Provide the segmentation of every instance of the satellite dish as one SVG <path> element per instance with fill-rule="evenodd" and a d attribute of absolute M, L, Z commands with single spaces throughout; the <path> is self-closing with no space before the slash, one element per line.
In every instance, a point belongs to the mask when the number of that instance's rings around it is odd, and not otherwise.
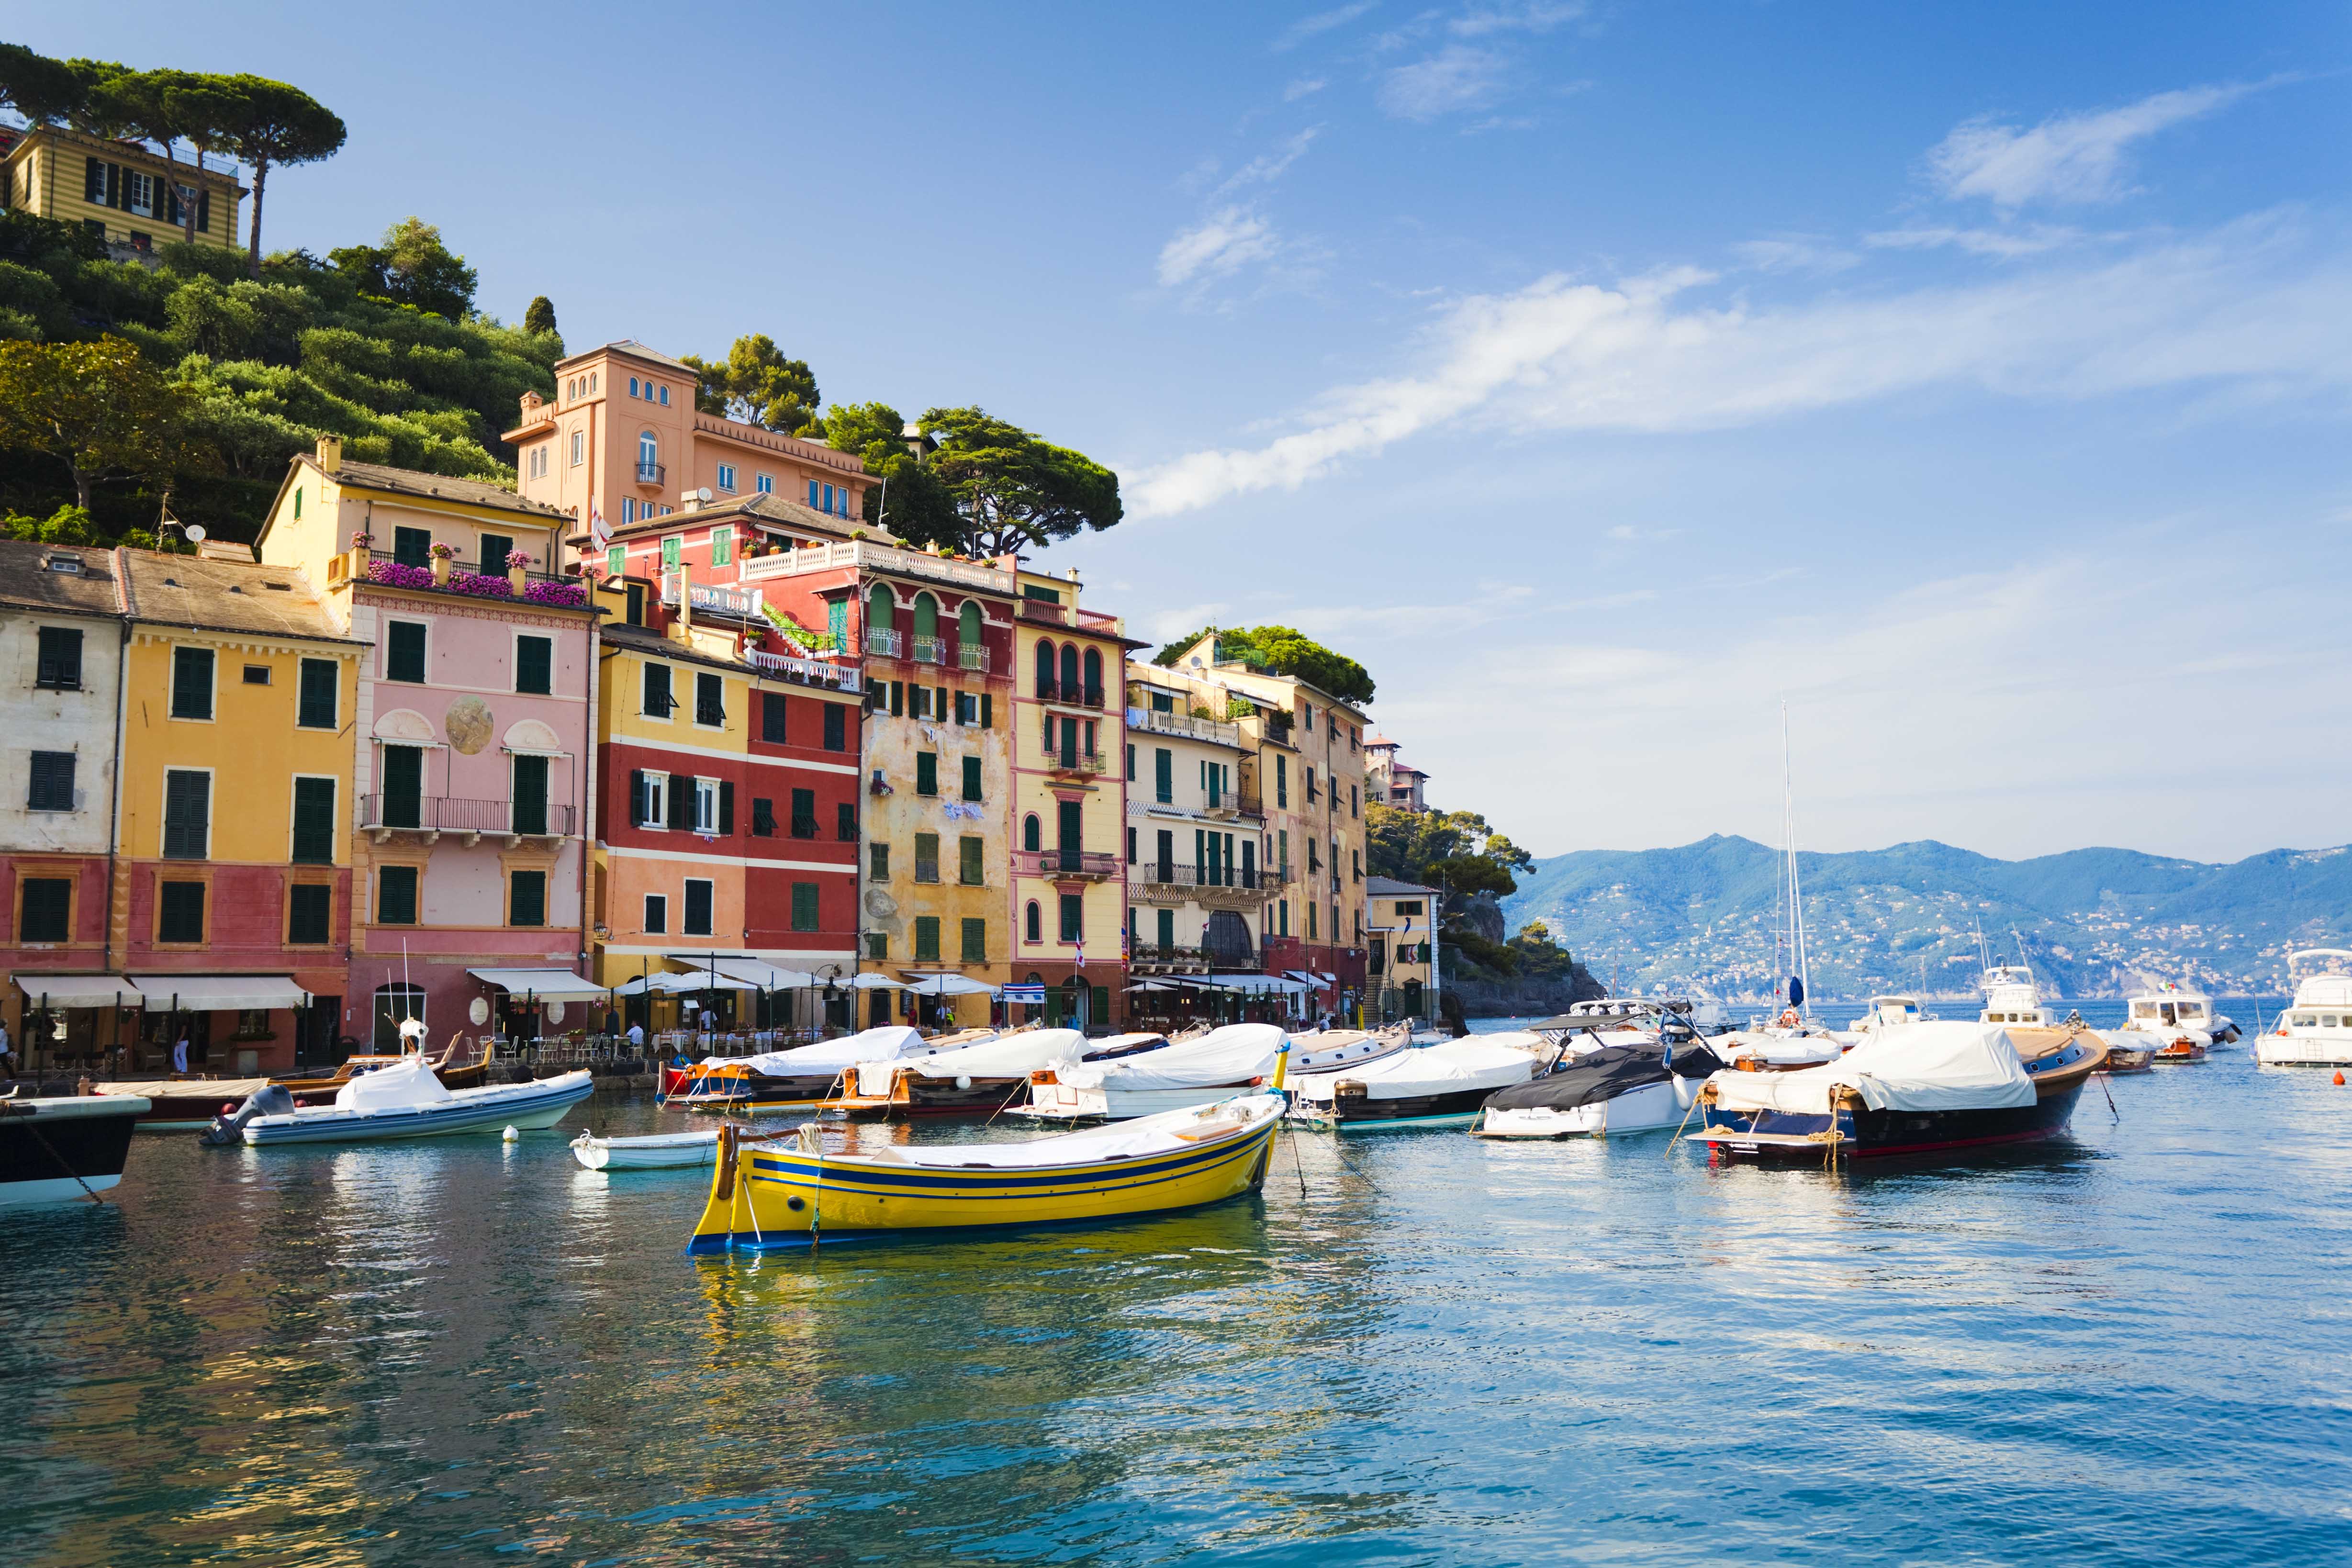
<path fill-rule="evenodd" d="M 698 500 L 704 503 L 710 503 L 714 498 L 714 492 L 708 487 L 698 488 L 695 493 Z"/>
<path fill-rule="evenodd" d="M 206 531 L 202 525 L 191 524 L 184 528 L 185 536 L 191 542 L 201 543 L 206 537 Z"/>

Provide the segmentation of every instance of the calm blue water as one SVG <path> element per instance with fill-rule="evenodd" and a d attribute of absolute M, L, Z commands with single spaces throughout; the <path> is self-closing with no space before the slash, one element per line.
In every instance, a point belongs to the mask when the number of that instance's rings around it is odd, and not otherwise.
<path fill-rule="evenodd" d="M 2118 1081 L 2084 1101 L 2067 1145 L 1969 1166 L 1874 1172 L 1717 1170 L 1662 1138 L 1495 1147 L 1444 1130 L 1283 1143 L 1262 1197 L 1118 1227 L 702 1263 L 678 1252 L 702 1196 L 699 1173 L 588 1174 L 571 1163 L 561 1131 L 496 1142 L 219 1152 L 182 1139 L 141 1139 L 117 1208 L 10 1216 L 0 1233 L 0 1363 L 10 1420 L 0 1451 L 12 1563 L 448 1563 L 523 1552 L 568 1563 L 2301 1563 L 2352 1558 L 2352 1094 L 2319 1072 L 2258 1071 L 2243 1050 Z M 655 1126 L 649 1104 L 596 1104 L 593 1120 L 615 1131 Z"/>

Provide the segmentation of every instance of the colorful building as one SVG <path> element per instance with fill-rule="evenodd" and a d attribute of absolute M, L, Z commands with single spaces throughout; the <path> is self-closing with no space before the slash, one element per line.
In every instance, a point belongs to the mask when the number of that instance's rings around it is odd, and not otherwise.
<path fill-rule="evenodd" d="M 192 1067 L 231 1072 L 279 1071 L 331 1055 L 358 1009 L 347 994 L 351 948 L 353 736 L 364 641 L 350 635 L 301 569 L 286 564 L 123 550 L 118 553 L 131 634 L 125 659 L 117 828 L 118 863 L 109 910 L 112 943 L 145 1004 L 136 1067 L 163 1065 L 163 1050 L 185 1031 Z"/>
<path fill-rule="evenodd" d="M 1368 1011 L 1385 1022 L 1414 1018 L 1434 1021 L 1438 1015 L 1439 972 L 1435 963 L 1435 921 L 1440 910 L 1440 889 L 1374 875 L 1365 882 L 1368 914 Z"/>
<path fill-rule="evenodd" d="M 1430 774 L 1404 762 L 1399 755 L 1399 743 L 1382 735 L 1375 735 L 1364 742 L 1366 800 L 1416 814 L 1428 811 L 1424 789 Z"/>
<path fill-rule="evenodd" d="M 0 939 L 0 967 L 10 984 L 0 995 L 0 1012 L 26 1065 L 102 1061 L 135 1025 L 136 989 L 122 976 L 108 919 L 122 658 L 128 632 L 117 552 L 0 539 L 0 680 L 11 693 L 7 743 L 0 752 L 0 904 L 8 924 Z"/>
<path fill-rule="evenodd" d="M 1014 643 L 1011 813 L 1015 843 L 1011 852 L 1010 972 L 1017 983 L 1045 988 L 1045 1003 L 1011 1016 L 1037 1016 L 1055 1026 L 1108 1027 L 1125 1016 L 1127 911 L 1123 896 L 1128 797 L 1125 727 L 1119 678 L 1130 644 L 1119 617 L 1081 606 L 1078 574 L 1058 578 L 1023 569 L 1013 637 Z"/>
<path fill-rule="evenodd" d="M 602 1026 L 601 995 L 586 976 L 584 826 L 596 807 L 591 721 L 596 700 L 596 619 L 582 586 L 549 572 L 568 518 L 491 483 L 345 460 L 331 437 L 291 462 L 255 547 L 266 565 L 299 570 L 326 586 L 321 605 L 337 629 L 368 645 L 354 704 L 343 714 L 353 782 L 342 816 L 353 837 L 353 934 L 345 1034 L 364 1048 L 393 1049 L 399 1022 L 421 1017 L 436 1043 L 456 1034 L 525 1036 Z"/>
<path fill-rule="evenodd" d="M 233 248 L 238 245 L 238 205 L 246 192 L 233 172 L 184 157 L 168 161 L 141 142 L 103 138 L 60 125 L 42 125 L 22 131 L 0 130 L 0 176 L 5 176 L 5 205 L 49 219 L 75 224 L 109 243 L 143 252 L 158 245 L 188 238 L 184 216 L 193 208 L 195 243 Z"/>

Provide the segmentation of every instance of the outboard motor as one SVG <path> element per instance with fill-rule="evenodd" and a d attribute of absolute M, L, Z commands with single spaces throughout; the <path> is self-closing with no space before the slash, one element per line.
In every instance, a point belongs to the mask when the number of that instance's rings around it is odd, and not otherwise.
<path fill-rule="evenodd" d="M 290 1113 L 297 1108 L 293 1097 L 282 1084 L 269 1083 L 248 1097 L 235 1111 L 216 1116 L 199 1140 L 204 1145 L 213 1147 L 232 1146 L 242 1142 L 242 1130 L 250 1120 L 260 1115 Z"/>

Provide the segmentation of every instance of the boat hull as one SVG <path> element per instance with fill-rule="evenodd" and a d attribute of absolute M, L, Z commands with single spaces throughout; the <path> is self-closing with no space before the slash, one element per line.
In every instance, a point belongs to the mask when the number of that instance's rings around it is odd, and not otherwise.
<path fill-rule="evenodd" d="M 1302 1101 L 1293 1113 L 1296 1119 L 1324 1129 L 1341 1131 L 1367 1131 L 1425 1127 L 1465 1125 L 1479 1119 L 1486 1100 L 1496 1092 L 1495 1086 L 1486 1085 L 1449 1093 L 1382 1100 L 1343 1094 L 1329 1102 Z"/>
<path fill-rule="evenodd" d="M 2063 1136 L 2087 1075 L 2052 1087 L 2028 1106 L 1928 1111 L 1854 1110 L 1836 1110 L 1836 1157 L 1841 1160 L 1930 1154 L 2045 1140 Z M 1727 1110 L 1712 1105 L 1706 1108 L 1706 1130 L 1697 1136 L 1725 1157 L 1821 1162 L 1828 1157 L 1832 1116 L 1769 1110 Z"/>
<path fill-rule="evenodd" d="M 677 1169 L 708 1166 L 715 1162 L 719 1142 L 719 1129 L 704 1132 L 604 1140 L 583 1133 L 570 1145 L 578 1163 L 588 1170 Z"/>
<path fill-rule="evenodd" d="M 1625 1135 L 1675 1128 L 1686 1120 L 1696 1085 L 1691 1080 L 1676 1079 L 1667 1082 L 1642 1085 L 1612 1099 L 1566 1109 L 1538 1107 L 1521 1110 L 1486 1110 L 1474 1130 L 1486 1138 L 1541 1140 L 1581 1136 Z"/>
<path fill-rule="evenodd" d="M 1208 1085 L 1192 1088 L 1143 1090 L 1118 1090 L 1054 1083 L 1032 1083 L 1032 1101 L 1018 1113 L 1053 1121 L 1130 1120 L 1169 1111 L 1194 1109 L 1250 1091 L 1254 1083 Z"/>
<path fill-rule="evenodd" d="M 22 1102 L 30 1108 L 0 1112 L 0 1208 L 79 1200 L 119 1184 L 138 1117 L 145 1109 L 145 1101 L 131 1097 L 80 1097 L 70 1100 Z"/>
<path fill-rule="evenodd" d="M 706 1211 L 688 1250 L 694 1254 L 794 1247 L 912 1231 L 951 1231 L 1113 1219 L 1193 1207 L 1237 1196 L 1262 1184 L 1279 1117 L 1269 1115 L 1239 1134 L 1201 1147 L 1145 1158 L 1024 1170 L 914 1166 L 802 1152 L 791 1143 L 740 1145 L 731 1170 L 723 1157 Z"/>
<path fill-rule="evenodd" d="M 2255 1059 L 2259 1065 L 2291 1067 L 2352 1067 L 2352 1033 L 2288 1036 L 2268 1033 L 2257 1037 L 2254 1050 Z"/>
<path fill-rule="evenodd" d="M 499 1131 L 510 1125 L 520 1130 L 538 1130 L 554 1126 L 593 1089 L 593 1077 L 583 1069 L 525 1086 L 462 1091 L 458 1100 L 419 1108 L 388 1108 L 373 1110 L 315 1110 L 257 1118 L 243 1128 L 244 1142 L 254 1147 L 293 1143 L 375 1142 Z"/>

